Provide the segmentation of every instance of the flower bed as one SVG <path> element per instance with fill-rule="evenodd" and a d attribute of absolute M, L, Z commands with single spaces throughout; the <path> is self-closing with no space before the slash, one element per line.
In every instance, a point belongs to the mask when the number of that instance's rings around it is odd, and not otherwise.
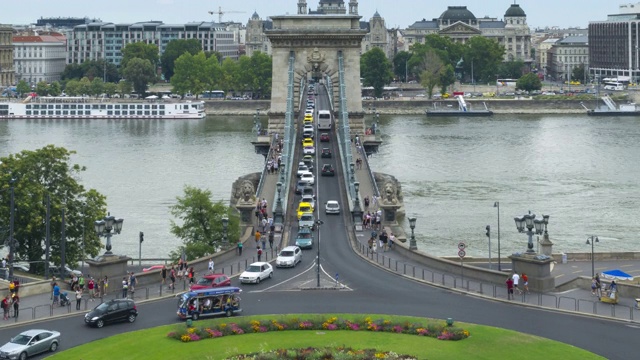
<path fill-rule="evenodd" d="M 374 320 L 369 317 L 361 319 L 344 319 L 336 317 L 324 317 L 320 316 L 312 319 L 302 319 L 291 317 L 265 321 L 249 320 L 241 320 L 235 323 L 219 323 L 200 327 L 181 327 L 167 334 L 168 337 L 185 342 L 198 341 L 202 339 L 213 338 L 250 333 L 261 333 L 273 331 L 298 330 L 310 330 L 333 331 L 338 330 L 384 332 L 432 337 L 442 340 L 462 340 L 470 336 L 469 331 L 453 326 L 449 326 L 443 321 L 429 320 L 425 323 L 414 323 L 408 322 L 396 323 L 383 319 Z"/>
<path fill-rule="evenodd" d="M 240 355 L 229 358 L 229 360 L 247 360 L 251 359 L 270 360 L 287 360 L 310 359 L 335 360 L 339 359 L 360 360 L 367 360 L 371 359 L 382 360 L 418 360 L 410 355 L 402 355 L 391 352 L 379 351 L 372 349 L 357 350 L 357 349 L 341 347 L 327 348 L 315 348 L 309 347 L 300 349 L 279 349 L 272 351 L 247 354 Z"/>

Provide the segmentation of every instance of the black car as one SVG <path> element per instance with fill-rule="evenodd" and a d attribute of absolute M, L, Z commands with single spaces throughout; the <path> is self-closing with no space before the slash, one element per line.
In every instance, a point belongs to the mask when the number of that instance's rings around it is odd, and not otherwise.
<path fill-rule="evenodd" d="M 332 156 L 331 150 L 328 148 L 323 148 L 321 152 L 321 158 L 331 158 Z"/>
<path fill-rule="evenodd" d="M 333 176 L 335 175 L 335 171 L 332 165 L 330 164 L 324 164 L 321 171 L 321 175 L 324 176 Z"/>
<path fill-rule="evenodd" d="M 108 323 L 126 321 L 132 323 L 136 320 L 138 313 L 136 306 L 133 300 L 129 299 L 114 299 L 100 304 L 91 311 L 85 315 L 85 323 L 89 325 L 101 328 Z"/>

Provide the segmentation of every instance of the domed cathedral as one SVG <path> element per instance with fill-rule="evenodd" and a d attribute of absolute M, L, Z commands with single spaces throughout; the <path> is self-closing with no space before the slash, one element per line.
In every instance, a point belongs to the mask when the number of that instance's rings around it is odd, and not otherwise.
<path fill-rule="evenodd" d="M 249 20 L 246 27 L 246 44 L 245 49 L 246 55 L 250 57 L 254 52 L 259 51 L 267 54 L 271 54 L 271 44 L 265 35 L 264 30 L 272 28 L 272 22 L 269 20 L 262 20 L 256 11 Z"/>
<path fill-rule="evenodd" d="M 530 30 L 527 24 L 525 11 L 518 5 L 514 3 L 506 10 L 503 20 L 486 16 L 478 19 L 466 6 L 450 6 L 439 17 L 429 21 L 424 19 L 416 22 L 403 31 L 405 42 L 405 51 L 409 51 L 410 47 L 416 43 L 424 43 L 425 36 L 432 34 L 447 36 L 453 40 L 464 43 L 474 36 L 482 36 L 493 39 L 505 47 L 504 61 L 515 60 L 532 61 L 530 50 L 531 41 Z"/>

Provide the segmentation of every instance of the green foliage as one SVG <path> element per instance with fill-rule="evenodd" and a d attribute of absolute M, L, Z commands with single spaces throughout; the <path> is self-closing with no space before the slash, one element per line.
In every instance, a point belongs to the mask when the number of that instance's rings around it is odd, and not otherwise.
<path fill-rule="evenodd" d="M 533 73 L 528 73 L 518 79 L 516 84 L 516 88 L 522 90 L 528 91 L 539 90 L 543 87 L 541 81 L 537 75 Z"/>
<path fill-rule="evenodd" d="M 77 79 L 73 79 L 66 82 L 65 91 L 66 95 L 71 96 L 76 96 L 80 94 L 81 94 L 80 89 L 80 83 Z"/>
<path fill-rule="evenodd" d="M 109 96 L 110 97 L 116 93 L 117 91 L 117 85 L 114 83 L 108 82 L 110 83 L 104 83 L 103 86 L 103 92 Z"/>
<path fill-rule="evenodd" d="M 91 80 L 98 78 L 102 79 L 106 77 L 106 82 L 117 82 L 120 78 L 117 67 L 114 64 L 110 63 L 103 59 L 98 60 L 89 60 L 85 61 L 81 64 L 68 64 L 65 68 L 61 76 L 63 80 L 78 79 L 85 77 L 89 78 Z"/>
<path fill-rule="evenodd" d="M 127 81 L 131 83 L 135 92 L 142 96 L 145 94 L 148 84 L 156 80 L 155 66 L 147 59 L 137 58 L 132 58 L 123 69 L 122 72 Z"/>
<path fill-rule="evenodd" d="M 257 51 L 252 54 L 250 61 L 250 71 L 252 78 L 250 82 L 250 85 L 247 89 L 252 91 L 253 94 L 261 97 L 265 94 L 271 94 L 272 72 L 272 61 L 271 57 L 261 52 Z"/>
<path fill-rule="evenodd" d="M 58 96 L 60 95 L 62 91 L 60 83 L 56 81 L 56 82 L 51 83 L 48 90 L 49 91 L 49 95 L 54 96 Z"/>
<path fill-rule="evenodd" d="M 443 63 L 443 62 L 434 49 L 428 49 L 422 59 L 422 63 L 421 67 L 424 69 L 420 75 L 420 83 L 425 89 L 429 98 L 431 98 L 433 94 L 433 89 L 438 85 L 442 83 L 440 82 L 444 75 L 447 64 Z"/>
<path fill-rule="evenodd" d="M 65 209 L 66 258 L 68 263 L 73 264 L 80 260 L 83 230 L 84 234 L 86 254 L 90 256 L 96 256 L 102 246 L 100 240 L 93 230 L 93 221 L 106 215 L 106 198 L 95 190 L 86 190 L 77 180 L 86 168 L 77 164 L 69 164 L 70 158 L 76 153 L 50 144 L 36 151 L 26 150 L 0 159 L 0 184 L 3 184 L 0 191 L 0 218 L 9 219 L 10 208 L 9 195 L 10 179 L 15 179 L 14 188 L 16 209 L 15 216 L 14 237 L 17 241 L 16 255 L 18 259 L 34 262 L 29 271 L 34 272 L 42 269 L 45 245 L 46 194 L 50 195 L 51 209 L 51 258 L 53 263 L 59 263 L 61 238 L 62 209 Z"/>
<path fill-rule="evenodd" d="M 407 81 L 407 77 L 409 73 L 408 70 L 408 61 L 411 56 L 411 53 L 404 51 L 400 51 L 394 56 L 393 61 L 393 66 L 395 77 L 398 79 L 402 79 L 403 83 Z"/>
<path fill-rule="evenodd" d="M 500 66 L 504 56 L 505 50 L 503 46 L 493 39 L 480 36 L 474 36 L 467 41 L 464 53 L 464 73 L 471 73 L 472 62 L 474 69 L 474 76 L 477 82 L 490 82 L 495 81 L 497 72 Z"/>
<path fill-rule="evenodd" d="M 574 81 L 578 81 L 582 83 L 585 82 L 585 78 L 588 78 L 588 76 L 586 68 L 584 64 L 580 64 L 572 69 L 571 74 L 571 80 Z"/>
<path fill-rule="evenodd" d="M 31 91 L 31 88 L 29 84 L 23 79 L 24 80 L 20 80 L 17 85 L 16 88 L 17 93 L 21 95 L 28 93 Z"/>
<path fill-rule="evenodd" d="M 68 64 L 63 71 L 61 75 L 61 79 L 64 80 L 76 79 L 80 79 L 84 76 L 84 72 L 80 64 L 72 63 L 73 64 Z"/>
<path fill-rule="evenodd" d="M 441 90 L 441 94 L 442 94 L 446 93 L 447 89 L 450 85 L 454 84 L 456 80 L 455 73 L 453 66 L 450 64 L 446 64 L 440 74 L 439 82 L 440 84 Z"/>
<path fill-rule="evenodd" d="M 196 39 L 178 39 L 170 41 L 167 45 L 164 52 L 161 57 L 160 61 L 162 68 L 163 75 L 166 80 L 170 80 L 174 74 L 175 61 L 184 54 L 188 53 L 192 55 L 195 55 L 202 51 L 201 42 Z"/>
<path fill-rule="evenodd" d="M 133 85 L 129 81 L 121 80 L 117 85 L 117 91 L 123 98 L 125 94 L 129 94 L 131 93 L 133 89 Z"/>
<path fill-rule="evenodd" d="M 126 45 L 121 51 L 122 52 L 121 69 L 126 69 L 129 62 L 130 61 L 136 58 L 146 60 L 148 60 L 153 67 L 155 73 L 155 68 L 159 61 L 159 51 L 157 46 L 153 44 L 147 44 L 143 42 L 134 42 Z M 124 77 L 127 78 L 126 74 Z"/>
<path fill-rule="evenodd" d="M 216 248 L 221 246 L 223 234 L 222 219 L 225 215 L 229 219 L 228 228 L 228 237 L 229 243 L 235 243 L 239 237 L 239 219 L 236 213 L 231 211 L 230 207 L 224 205 L 221 201 L 213 203 L 211 199 L 211 191 L 198 189 L 190 186 L 184 186 L 184 197 L 177 197 L 177 203 L 170 208 L 171 213 L 179 222 L 171 220 L 171 233 L 183 241 L 184 246 L 171 253 L 171 257 L 175 259 L 180 256 L 183 248 L 189 259 L 206 256 L 214 253 Z"/>
<path fill-rule="evenodd" d="M 173 87 L 173 92 L 182 95 L 184 95 L 189 92 L 197 96 L 206 89 L 206 80 L 207 82 L 206 69 L 207 60 L 204 53 L 201 50 L 197 55 L 193 55 L 187 52 L 182 55 L 175 60 L 175 73 L 171 79 L 171 83 Z"/>
<path fill-rule="evenodd" d="M 90 94 L 96 97 L 104 92 L 104 84 L 101 78 L 95 78 L 91 81 Z"/>
<path fill-rule="evenodd" d="M 239 63 L 230 58 L 227 58 L 223 60 L 221 68 L 222 70 L 222 75 L 220 79 L 220 86 L 222 90 L 226 93 L 233 89 L 237 87 L 237 81 L 236 79 L 240 70 Z"/>
<path fill-rule="evenodd" d="M 393 78 L 393 74 L 391 70 L 391 65 L 384 52 L 379 47 L 375 47 L 363 54 L 361 58 L 361 76 L 363 79 L 363 86 L 372 86 L 374 89 L 374 93 L 375 97 L 382 97 L 384 88 L 384 86 L 390 83 Z"/>
<path fill-rule="evenodd" d="M 221 66 L 218 60 L 215 56 L 209 56 L 206 60 L 205 66 L 206 84 L 206 88 L 210 91 L 216 90 L 220 88 L 220 83 L 223 76 Z"/>
<path fill-rule="evenodd" d="M 92 85 L 90 80 L 86 77 L 85 77 L 81 79 L 79 83 L 79 87 L 80 95 L 87 95 L 91 94 L 92 90 Z"/>
<path fill-rule="evenodd" d="M 500 78 L 505 78 L 518 79 L 522 76 L 525 66 L 524 62 L 521 60 L 517 60 L 511 61 L 502 62 L 499 67 L 498 76 Z"/>
<path fill-rule="evenodd" d="M 49 86 L 46 81 L 41 81 L 36 84 L 35 92 L 39 95 L 37 96 L 45 96 L 48 94 Z"/>

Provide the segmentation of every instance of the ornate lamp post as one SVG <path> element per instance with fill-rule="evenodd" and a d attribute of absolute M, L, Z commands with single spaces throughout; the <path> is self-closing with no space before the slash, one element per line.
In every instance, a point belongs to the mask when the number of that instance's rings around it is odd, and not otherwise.
<path fill-rule="evenodd" d="M 321 226 L 325 223 L 321 220 L 320 219 L 316 220 L 316 226 L 318 230 L 317 252 L 317 286 L 319 289 L 320 285 L 320 230 Z"/>
<path fill-rule="evenodd" d="M 228 247 L 228 226 L 229 220 L 227 216 L 225 216 L 220 220 L 222 221 L 223 233 L 222 245 L 223 249 L 229 248 Z"/>
<path fill-rule="evenodd" d="M 595 275 L 594 256 L 594 244 L 597 242 L 599 242 L 599 240 L 597 236 L 591 236 L 587 238 L 586 243 L 588 246 L 590 243 L 591 247 L 591 253 L 592 271 L 592 279 Z"/>
<path fill-rule="evenodd" d="M 350 180 L 351 182 L 355 182 L 355 165 L 354 163 L 350 163 L 349 165 L 350 173 Z"/>
<path fill-rule="evenodd" d="M 281 224 L 283 221 L 283 216 L 282 199 L 281 195 L 283 183 L 279 181 L 276 185 L 277 189 L 277 193 L 276 206 L 274 213 L 274 223 L 277 224 Z"/>
<path fill-rule="evenodd" d="M 87 204 L 83 202 L 82 205 L 83 209 L 82 216 L 82 252 L 81 267 L 81 271 L 84 272 L 84 268 L 85 250 L 85 218 L 86 206 Z"/>
<path fill-rule="evenodd" d="M 529 214 L 526 214 L 521 217 L 516 217 L 514 218 L 518 232 L 522 233 L 526 233 L 528 236 L 528 248 L 526 252 L 530 254 L 535 254 L 535 251 L 533 249 L 533 235 L 536 234 L 540 235 L 546 232 L 546 226 L 548 223 L 549 215 L 542 215 L 544 219 L 536 219 L 536 215 L 529 212 Z M 527 230 L 525 232 L 525 226 Z M 535 232 L 533 231 L 535 226 Z"/>
<path fill-rule="evenodd" d="M 94 223 L 95 231 L 99 237 L 106 237 L 106 250 L 105 255 L 109 255 L 113 254 L 111 251 L 112 248 L 111 243 L 111 236 L 114 234 L 120 234 L 121 232 L 124 219 L 120 218 L 116 218 L 109 213 L 104 219 L 95 221 Z"/>
<path fill-rule="evenodd" d="M 497 235 L 498 233 L 498 270 L 501 271 L 501 261 L 500 242 L 500 205 L 498 201 L 494 202 L 494 207 L 497 208 L 498 230 Z"/>
<path fill-rule="evenodd" d="M 356 222 L 356 223 L 360 223 L 362 219 L 362 210 L 360 206 L 359 195 L 359 189 L 360 183 L 355 181 L 354 186 L 355 194 L 355 198 L 353 212 L 353 217 Z"/>
<path fill-rule="evenodd" d="M 14 185 L 17 180 L 12 178 L 10 181 L 10 213 L 9 236 L 9 271 L 8 278 L 9 276 L 9 281 L 13 280 L 13 275 L 14 251 L 15 247 L 14 230 L 15 208 L 15 196 Z"/>
<path fill-rule="evenodd" d="M 415 226 L 416 222 L 416 218 L 415 217 L 411 217 L 410 219 L 409 217 L 409 221 L 411 232 L 410 245 L 409 249 L 412 250 L 417 250 L 417 246 L 414 233 Z"/>

